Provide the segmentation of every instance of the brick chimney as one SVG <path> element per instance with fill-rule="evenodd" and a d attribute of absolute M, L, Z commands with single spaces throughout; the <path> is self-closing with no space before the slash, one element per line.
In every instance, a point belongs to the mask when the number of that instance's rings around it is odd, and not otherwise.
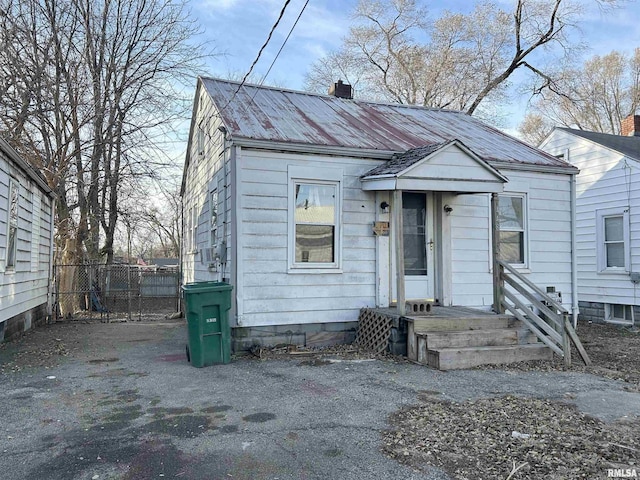
<path fill-rule="evenodd" d="M 338 80 L 338 82 L 331 85 L 329 89 L 328 94 L 339 98 L 349 99 L 353 99 L 352 87 L 348 84 L 344 84 L 342 80 Z"/>
<path fill-rule="evenodd" d="M 630 115 L 624 119 L 621 123 L 621 136 L 640 136 L 640 115 Z"/>

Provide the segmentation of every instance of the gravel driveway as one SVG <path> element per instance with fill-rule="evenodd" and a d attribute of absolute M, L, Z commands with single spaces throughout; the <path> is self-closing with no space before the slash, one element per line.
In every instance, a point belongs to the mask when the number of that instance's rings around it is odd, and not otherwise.
<path fill-rule="evenodd" d="M 388 417 L 402 408 L 437 398 L 456 402 L 509 395 L 557 400 L 577 406 L 580 411 L 607 422 L 640 417 L 640 393 L 624 390 L 624 383 L 584 373 L 531 371 L 477 370 L 438 372 L 412 363 L 364 359 L 321 361 L 297 358 L 262 361 L 250 358 L 238 359 L 227 365 L 195 369 L 185 361 L 186 326 L 180 322 L 105 324 L 59 324 L 41 328 L 19 341 L 0 347 L 0 401 L 2 417 L 0 424 L 0 469 L 2 479 L 149 479 L 153 478 L 216 479 L 445 479 L 447 474 L 433 467 L 418 470 L 383 455 L 383 432 L 391 428 Z"/>

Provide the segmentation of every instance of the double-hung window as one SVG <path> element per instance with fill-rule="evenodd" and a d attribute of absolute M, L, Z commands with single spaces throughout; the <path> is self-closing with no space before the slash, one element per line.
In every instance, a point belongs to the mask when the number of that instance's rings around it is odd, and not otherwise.
<path fill-rule="evenodd" d="M 217 190 L 211 190 L 209 199 L 210 221 L 210 247 L 215 247 L 217 242 L 217 229 L 218 207 L 218 195 Z"/>
<path fill-rule="evenodd" d="M 612 209 L 598 210 L 596 213 L 597 231 L 597 248 L 598 266 L 600 272 L 625 272 L 629 271 L 629 221 L 627 208 Z"/>
<path fill-rule="evenodd" d="M 18 182 L 12 179 L 10 182 L 9 193 L 8 226 L 8 237 L 5 269 L 15 269 L 16 262 L 18 235 L 19 205 L 19 193 L 20 187 Z"/>
<path fill-rule="evenodd" d="M 500 194 L 498 198 L 498 212 L 499 232 L 500 258 L 508 263 L 523 266 L 527 264 L 527 236 L 526 199 L 526 195 L 522 194 Z"/>
<path fill-rule="evenodd" d="M 342 170 L 320 169 L 290 166 L 289 171 L 289 266 L 291 270 L 302 269 L 339 269 L 341 265 L 340 227 L 341 215 L 341 188 Z"/>

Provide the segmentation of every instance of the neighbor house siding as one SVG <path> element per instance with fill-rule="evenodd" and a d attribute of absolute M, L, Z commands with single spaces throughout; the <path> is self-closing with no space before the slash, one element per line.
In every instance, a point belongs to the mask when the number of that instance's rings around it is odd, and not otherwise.
<path fill-rule="evenodd" d="M 580 169 L 580 173 L 577 177 L 576 244 L 578 275 L 578 294 L 581 302 L 596 302 L 631 305 L 640 305 L 640 293 L 637 286 L 630 281 L 629 272 L 639 270 L 640 258 L 640 163 L 619 153 L 590 141 L 560 130 L 555 130 L 540 148 L 554 155 L 569 153 L 567 160 Z M 629 219 L 630 255 L 628 271 L 614 272 L 599 272 L 597 238 L 597 211 L 612 209 L 622 212 L 628 210 Z"/>
<path fill-rule="evenodd" d="M 0 340 L 28 329 L 34 324 L 43 321 L 47 311 L 51 247 L 52 211 L 52 200 L 29 176 L 24 173 L 3 150 L 0 150 L 0 323 Z M 8 223 L 9 188 L 12 181 L 19 190 L 18 203 L 18 223 L 15 267 L 7 267 Z"/>
<path fill-rule="evenodd" d="M 241 237 L 239 247 L 242 269 L 238 282 L 242 290 L 242 309 L 238 322 L 243 326 L 262 326 L 356 321 L 360 307 L 376 305 L 376 248 L 372 225 L 376 217 L 375 193 L 362 191 L 359 177 L 380 162 L 342 157 L 300 155 L 243 149 L 237 164 L 239 171 Z M 341 252 L 342 258 L 340 271 L 328 273 L 290 271 L 288 259 L 289 240 L 288 209 L 289 181 L 288 170 L 291 166 L 342 170 Z"/>
<path fill-rule="evenodd" d="M 525 194 L 527 207 L 526 249 L 527 265 L 519 269 L 541 288 L 552 285 L 563 294 L 563 304 L 571 306 L 571 252 L 570 175 L 564 175 L 504 170 L 500 172 L 510 179 L 504 188 L 504 194 Z M 489 309 L 493 301 L 490 253 L 490 196 L 486 194 L 452 196 L 449 201 L 453 209 L 451 216 L 452 292 L 452 304 L 485 308 Z"/>

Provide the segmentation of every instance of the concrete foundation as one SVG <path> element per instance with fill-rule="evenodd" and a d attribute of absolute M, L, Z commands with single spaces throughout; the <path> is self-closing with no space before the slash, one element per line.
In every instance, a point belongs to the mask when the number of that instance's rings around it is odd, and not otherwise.
<path fill-rule="evenodd" d="M 354 343 L 358 322 L 333 322 L 335 323 L 278 325 L 265 327 L 232 327 L 231 338 L 233 352 L 240 352 L 247 351 L 255 346 L 268 347 L 274 347 L 280 345 L 297 345 L 311 347 L 320 347 Z"/>
<path fill-rule="evenodd" d="M 45 323 L 47 316 L 47 304 L 45 303 L 6 320 L 0 323 L 0 342 L 9 340 L 20 337 L 24 332 L 41 324 Z"/>

